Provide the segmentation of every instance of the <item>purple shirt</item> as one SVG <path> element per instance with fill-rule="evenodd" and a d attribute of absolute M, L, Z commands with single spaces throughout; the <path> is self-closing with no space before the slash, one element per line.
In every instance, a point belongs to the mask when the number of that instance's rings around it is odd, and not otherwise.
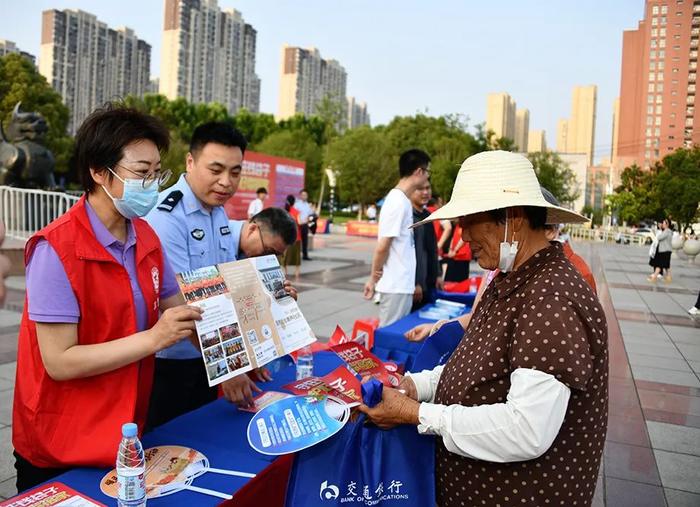
<path fill-rule="evenodd" d="M 38 241 L 26 269 L 26 285 L 29 317 L 32 321 L 47 323 L 78 323 L 80 319 L 80 311 L 78 303 L 60 259 L 47 240 Z M 127 236 L 125 244 L 118 241 L 107 229 L 86 200 L 85 205 L 88 217 L 97 241 L 111 254 L 118 263 L 126 268 L 129 277 L 136 309 L 137 331 L 144 331 L 147 327 L 147 308 L 138 282 L 135 258 L 136 234 L 132 222 L 127 220 Z M 165 299 L 176 294 L 179 290 L 174 273 L 168 261 L 163 249 L 163 271 L 161 293 L 161 298 Z"/>

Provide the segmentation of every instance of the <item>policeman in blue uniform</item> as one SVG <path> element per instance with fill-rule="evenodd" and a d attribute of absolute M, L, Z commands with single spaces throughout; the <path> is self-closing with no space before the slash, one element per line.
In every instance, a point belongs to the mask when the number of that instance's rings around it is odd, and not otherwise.
<path fill-rule="evenodd" d="M 216 122 L 199 125 L 194 131 L 186 159 L 186 171 L 175 185 L 161 193 L 158 205 L 145 217 L 158 235 L 173 269 L 177 273 L 235 260 L 238 250 L 238 242 L 232 233 L 223 205 L 237 190 L 241 176 L 243 157 L 247 143 L 242 134 L 228 124 Z M 216 399 L 217 390 L 208 386 L 207 377 L 200 351 L 189 341 L 179 343 L 157 354 L 154 381 L 147 426 L 152 428 Z M 247 375 L 240 375 L 221 384 L 224 394 L 231 401 L 238 404 L 249 405 L 255 392 L 260 390 Z M 253 373 L 261 380 L 269 380 L 269 375 L 264 368 Z"/>

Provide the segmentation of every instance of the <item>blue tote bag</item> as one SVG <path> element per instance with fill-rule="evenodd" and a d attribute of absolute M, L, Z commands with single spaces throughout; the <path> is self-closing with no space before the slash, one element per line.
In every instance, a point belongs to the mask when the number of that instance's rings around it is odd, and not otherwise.
<path fill-rule="evenodd" d="M 464 330 L 459 322 L 453 321 L 445 324 L 434 334 L 426 339 L 416 356 L 410 370 L 412 372 L 419 372 L 425 370 L 431 370 L 439 365 L 445 364 L 454 351 L 464 335 Z"/>
<path fill-rule="evenodd" d="M 350 422 L 336 435 L 330 439 L 298 453 L 291 472 L 286 497 L 286 507 L 331 507 L 345 505 L 396 507 L 435 506 L 434 469 L 434 437 L 419 435 L 415 426 L 400 426 L 390 430 L 383 430 L 366 423 L 366 417 L 362 414 L 356 421 Z M 381 400 L 381 384 L 375 380 L 363 385 L 363 399 L 367 405 L 372 406 Z"/>

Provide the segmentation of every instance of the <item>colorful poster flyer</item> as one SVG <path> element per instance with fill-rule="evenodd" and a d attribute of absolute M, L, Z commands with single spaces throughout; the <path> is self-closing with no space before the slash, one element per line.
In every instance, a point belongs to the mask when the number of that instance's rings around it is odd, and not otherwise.
<path fill-rule="evenodd" d="M 181 489 L 163 488 L 171 484 L 190 484 L 194 479 L 205 472 L 208 465 L 208 460 L 205 455 L 194 449 L 180 446 L 159 446 L 145 450 L 146 462 L 145 478 L 147 498 L 151 499 L 177 492 Z M 117 498 L 118 492 L 118 486 L 116 468 L 103 477 L 100 484 L 101 491 L 108 496 Z M 201 462 L 205 466 L 198 466 Z"/>
<path fill-rule="evenodd" d="M 336 397 L 351 407 L 359 405 L 361 401 L 361 383 L 345 366 L 341 366 L 323 377 L 309 377 L 282 386 L 282 388 L 287 390 L 297 395 L 305 395 L 312 396 L 318 399 L 330 395 Z"/>
<path fill-rule="evenodd" d="M 274 402 L 253 416 L 247 428 L 248 440 L 252 448 L 263 454 L 272 455 L 278 455 L 296 452 L 314 445 L 327 439 L 341 430 L 349 418 L 350 410 L 348 406 L 336 398 L 329 396 L 319 399 L 309 396 L 295 396 Z"/>
<path fill-rule="evenodd" d="M 207 370 L 209 385 L 214 386 L 228 379 L 256 368 L 317 340 L 295 301 L 284 290 L 284 274 L 275 256 L 270 255 L 211 266 L 178 274 L 177 279 L 187 303 L 204 309 L 203 319 L 196 324 L 203 359 Z"/>
<path fill-rule="evenodd" d="M 373 354 L 368 351 L 360 344 L 353 342 L 346 342 L 329 348 L 347 363 L 351 370 L 362 377 L 371 376 L 382 382 L 385 385 L 389 387 L 397 387 L 400 382 L 400 378 L 397 374 L 397 369 L 395 364 L 391 363 L 384 363 Z"/>
<path fill-rule="evenodd" d="M 105 505 L 87 497 L 62 483 L 58 482 L 52 482 L 27 491 L 13 498 L 0 502 L 0 507 L 106 507 Z"/>
<path fill-rule="evenodd" d="M 255 397 L 253 399 L 254 404 L 253 407 L 237 407 L 241 411 L 254 413 L 258 412 L 267 406 L 279 400 L 291 397 L 291 394 L 274 391 L 266 391 Z"/>

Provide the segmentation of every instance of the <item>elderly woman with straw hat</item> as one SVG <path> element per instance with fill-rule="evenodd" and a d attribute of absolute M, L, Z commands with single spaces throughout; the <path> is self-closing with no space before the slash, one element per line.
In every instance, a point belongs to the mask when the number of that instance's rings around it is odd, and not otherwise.
<path fill-rule="evenodd" d="M 436 467 L 437 502 L 441 507 L 483 505 L 591 505 L 607 429 L 608 378 L 607 327 L 604 313 L 595 294 L 563 253 L 561 245 L 547 241 L 545 224 L 585 222 L 585 217 L 545 201 L 531 163 L 523 155 L 493 150 L 475 155 L 465 160 L 456 178 L 450 202 L 416 225 L 440 219 L 458 219 L 481 268 L 501 271 L 487 288 L 456 350 L 445 365 L 404 377 L 398 389 L 385 389 L 382 402 L 373 408 L 362 405 L 359 409 L 380 427 L 414 423 L 420 433 L 437 436 Z"/>

